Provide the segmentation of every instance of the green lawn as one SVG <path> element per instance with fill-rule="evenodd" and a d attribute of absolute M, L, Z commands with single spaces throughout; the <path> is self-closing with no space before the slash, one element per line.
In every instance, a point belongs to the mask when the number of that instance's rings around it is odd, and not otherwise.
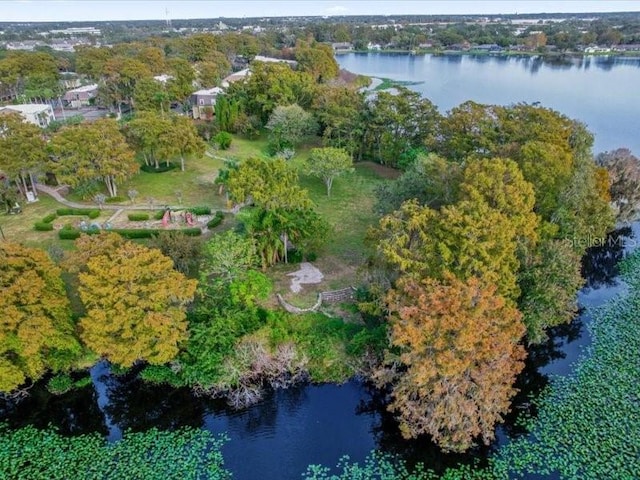
<path fill-rule="evenodd" d="M 16 242 L 23 243 L 29 246 L 46 249 L 53 244 L 57 244 L 65 248 L 70 248 L 73 242 L 59 240 L 57 231 L 49 231 L 43 232 L 34 230 L 34 223 L 40 220 L 47 215 L 55 212 L 56 209 L 64 207 L 53 199 L 45 194 L 40 194 L 39 201 L 31 204 L 21 203 L 23 210 L 21 214 L 14 215 L 0 214 L 0 226 L 4 233 L 6 240 Z M 53 221 L 54 227 L 59 227 L 67 223 L 75 223 L 84 220 L 88 220 L 88 217 L 66 216 L 60 217 Z M 103 222 L 107 220 L 114 212 L 103 211 L 100 217 L 89 221 Z"/>

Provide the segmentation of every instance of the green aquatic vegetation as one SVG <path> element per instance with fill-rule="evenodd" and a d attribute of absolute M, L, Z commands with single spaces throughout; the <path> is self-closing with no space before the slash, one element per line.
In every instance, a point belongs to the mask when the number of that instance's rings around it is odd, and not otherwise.
<path fill-rule="evenodd" d="M 182 429 L 170 432 L 153 429 L 142 433 L 127 433 L 122 440 L 109 445 L 99 434 L 64 437 L 52 430 L 39 430 L 30 426 L 15 430 L 0 425 L 0 479 L 25 480 L 51 480 L 75 478 L 86 480 L 123 480 L 128 479 L 163 480 L 174 479 L 194 480 L 198 479 L 219 480 L 230 478 L 230 474 L 224 467 L 220 449 L 226 438 L 213 435 L 208 431 L 193 429 Z"/>
<path fill-rule="evenodd" d="M 592 322 L 589 327 L 593 340 L 592 345 L 577 365 L 573 375 L 555 379 L 552 385 L 540 399 L 538 417 L 530 422 L 530 436 L 512 442 L 502 449 L 495 458 L 494 473 L 506 478 L 527 473 L 549 474 L 556 471 L 561 478 L 600 479 L 636 479 L 640 470 L 640 395 L 638 389 L 640 374 L 640 338 L 638 331 L 640 324 L 640 251 L 621 262 L 622 277 L 630 287 L 627 294 L 613 299 L 604 306 L 594 310 Z"/>

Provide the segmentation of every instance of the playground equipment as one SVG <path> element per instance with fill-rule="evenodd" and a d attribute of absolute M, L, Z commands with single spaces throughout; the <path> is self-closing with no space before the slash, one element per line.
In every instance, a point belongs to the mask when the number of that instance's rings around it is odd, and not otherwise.
<path fill-rule="evenodd" d="M 166 209 L 164 214 L 162 218 L 162 223 L 163 227 L 167 227 L 171 217 L 171 213 L 169 209 Z"/>
<path fill-rule="evenodd" d="M 195 222 L 193 220 L 193 216 L 191 212 L 186 212 L 185 217 L 185 222 L 190 226 L 194 226 L 195 224 Z"/>

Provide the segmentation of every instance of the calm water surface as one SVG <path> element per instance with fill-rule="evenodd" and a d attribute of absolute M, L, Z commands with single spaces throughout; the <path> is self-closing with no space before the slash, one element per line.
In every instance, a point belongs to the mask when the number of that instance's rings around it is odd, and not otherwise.
<path fill-rule="evenodd" d="M 355 73 L 418 83 L 409 87 L 432 101 L 443 113 L 468 100 L 480 103 L 507 105 L 520 102 L 535 103 L 557 110 L 570 117 L 583 121 L 595 135 L 595 153 L 626 146 L 640 157 L 640 58 L 588 57 L 550 61 L 528 56 L 421 55 L 374 53 L 350 53 L 336 56 L 341 67 Z"/>

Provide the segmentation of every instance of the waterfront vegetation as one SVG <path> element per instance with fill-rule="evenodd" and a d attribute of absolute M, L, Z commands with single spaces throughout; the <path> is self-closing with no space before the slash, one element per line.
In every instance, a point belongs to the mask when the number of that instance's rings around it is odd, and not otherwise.
<path fill-rule="evenodd" d="M 232 477 L 225 467 L 220 449 L 226 440 L 224 436 L 215 436 L 204 430 L 182 428 L 173 432 L 153 429 L 140 433 L 129 432 L 118 442 L 110 444 L 98 434 L 65 437 L 52 430 L 40 430 L 30 427 L 13 430 L 0 425 L 0 478 L 16 480 L 41 480 L 68 479 L 72 474 L 88 480 L 102 480 L 107 479 L 122 480 L 135 478 L 152 480 L 175 479 L 193 479 L 224 480 Z"/>
<path fill-rule="evenodd" d="M 396 83 L 397 92 L 362 93 L 359 82 L 338 81 L 338 66 L 328 45 L 303 41 L 296 43 L 297 70 L 278 62 L 252 64 L 252 76 L 231 84 L 215 105 L 215 119 L 193 121 L 166 111 L 169 101 L 185 102 L 198 73 L 215 71 L 216 83 L 231 68 L 223 54 L 255 47 L 244 34 L 227 38 L 233 47 L 210 35 L 195 35 L 184 41 L 157 39 L 164 48 L 133 42 L 125 48 L 81 48 L 77 54 L 78 70 L 101 84 L 101 101 L 114 109 L 128 103 L 136 111 L 120 119 L 65 126 L 44 136 L 16 115 L 3 116 L 0 140 L 0 168 L 6 174 L 0 193 L 7 210 L 34 189 L 34 178 L 46 170 L 71 187 L 70 199 L 87 203 L 87 208 L 61 208 L 47 197 L 5 223 L 7 240 L 0 242 L 0 311 L 7 319 L 0 325 L 0 392 L 17 397 L 50 373 L 49 390 L 60 394 L 88 383 L 75 377 L 100 360 L 151 383 L 190 388 L 241 409 L 260 401 L 266 388 L 286 387 L 300 381 L 343 382 L 359 373 L 387 395 L 387 406 L 405 439 L 427 436 L 445 452 L 464 452 L 481 443 L 489 445 L 509 409 L 529 345 L 544 341 L 549 328 L 570 322 L 576 312 L 576 295 L 581 286 L 580 263 L 586 244 L 571 239 L 601 239 L 615 223 L 611 200 L 621 203 L 634 192 L 610 187 L 621 167 L 639 160 L 626 155 L 594 162 L 591 133 L 579 122 L 545 107 L 523 104 L 500 106 L 465 102 L 443 115 L 430 101 Z M 633 257 L 624 267 L 632 292 L 595 316 L 593 352 L 569 379 L 559 380 L 538 401 L 538 417 L 524 420 L 532 434 L 512 442 L 485 467 L 465 466 L 445 472 L 445 478 L 501 478 L 530 471 L 598 479 L 606 465 L 619 467 L 620 479 L 634 470 L 638 452 L 617 442 L 636 437 L 632 383 L 634 377 L 633 308 L 640 303 L 640 257 Z M 177 478 L 224 477 L 218 439 L 193 430 L 132 434 L 108 447 L 96 434 L 63 440 L 55 431 L 2 430 L 0 445 L 12 453 L 0 462 L 8 477 L 44 479 L 49 470 L 31 471 L 38 463 L 60 470 L 48 479 L 73 471 L 100 478 L 111 467 L 110 478 Z M 436 473 L 418 470 L 410 472 L 382 452 L 360 467 L 345 460 L 337 477 L 322 467 L 309 467 L 310 478 L 431 478 Z M 282 311 L 275 301 L 274 292 L 301 306 L 311 305 L 320 290 L 357 286 L 355 301 L 299 315 Z M 301 294 L 290 288 L 287 276 L 304 259 L 326 274 L 324 280 Z M 133 226 L 82 233 L 87 221 L 106 223 L 106 208 L 142 207 L 124 216 Z M 162 232 L 169 214 L 163 206 L 204 218 L 202 225 Z M 25 56 L 25 72 L 46 76 L 46 67 Z M 175 77 L 164 87 L 150 78 L 167 68 Z"/>

